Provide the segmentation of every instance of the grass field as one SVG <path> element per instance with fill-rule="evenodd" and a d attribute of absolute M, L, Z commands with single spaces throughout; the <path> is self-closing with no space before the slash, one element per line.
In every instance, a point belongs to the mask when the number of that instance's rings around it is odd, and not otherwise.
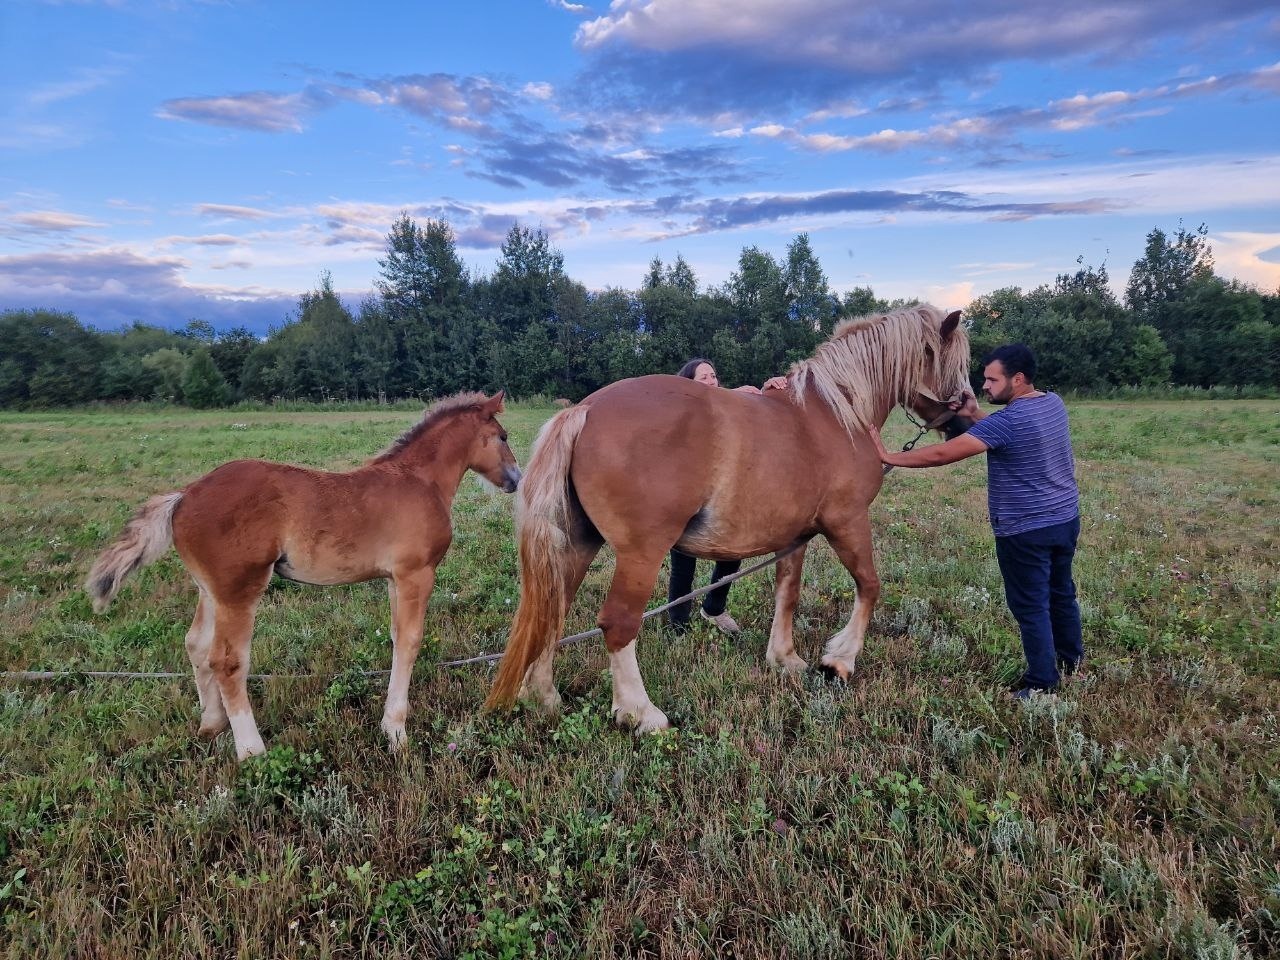
<path fill-rule="evenodd" d="M 1016 629 L 1005 609 L 986 517 L 983 463 L 892 474 L 872 511 L 885 596 L 850 686 L 776 676 L 762 665 L 772 600 L 768 575 L 734 585 L 729 607 L 747 631 L 733 643 L 701 626 L 678 640 L 647 624 L 639 651 L 651 695 L 680 729 L 640 740 L 611 728 L 608 662 L 598 640 L 561 654 L 557 672 L 567 708 L 559 719 L 479 713 L 491 670 L 438 671 L 436 661 L 501 648 L 518 593 L 509 499 L 466 479 L 455 507 L 455 544 L 441 568 L 411 695 L 410 749 L 391 757 L 379 728 L 383 684 L 359 672 L 389 666 L 387 595 L 381 582 L 333 589 L 277 584 L 263 601 L 253 653 L 254 671 L 321 675 L 254 682 L 250 691 L 270 753 L 237 767 L 228 733 L 212 744 L 197 741 L 195 684 L 185 680 L 0 682 L 0 953 L 13 957 L 890 957 L 1259 957 L 1280 955 L 1280 402 L 1074 402 L 1071 407 L 1085 518 L 1076 568 L 1091 664 L 1060 696 L 1017 704 L 1002 691 L 1021 671 Z M 183 642 L 195 595 L 174 553 L 128 583 L 108 615 L 95 618 L 79 585 L 91 560 L 147 495 L 177 488 L 225 460 L 249 455 L 343 469 L 379 450 L 417 418 L 411 411 L 220 412 L 144 410 L 0 415 L 0 665 L 5 669 L 188 671 Z M 797 620 L 800 652 L 810 659 L 851 610 L 853 585 L 825 546 L 814 545 Z M 570 631 L 592 626 L 611 565 L 602 554 L 570 617 Z M 504 416 L 522 462 L 547 409 L 522 408 Z"/>

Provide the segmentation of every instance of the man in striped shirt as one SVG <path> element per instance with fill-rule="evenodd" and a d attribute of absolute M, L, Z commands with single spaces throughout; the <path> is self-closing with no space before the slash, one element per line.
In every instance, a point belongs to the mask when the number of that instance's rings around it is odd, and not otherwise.
<path fill-rule="evenodd" d="M 926 467 L 952 463 L 983 452 L 987 454 L 989 512 L 1008 605 L 1019 625 L 1027 668 L 1014 696 L 1027 699 L 1034 691 L 1056 689 L 1062 676 L 1077 671 L 1083 659 L 1081 624 L 1071 566 L 1080 528 L 1078 497 L 1066 409 L 1060 397 L 1034 388 L 1036 364 L 1032 352 L 1022 343 L 998 347 L 984 361 L 984 391 L 991 402 L 1004 407 L 990 416 L 982 412 L 972 396 L 955 405 L 958 413 L 976 421 L 968 432 L 946 442 L 896 454 L 887 452 L 877 434 L 873 436 L 885 464 L 901 467 Z"/>

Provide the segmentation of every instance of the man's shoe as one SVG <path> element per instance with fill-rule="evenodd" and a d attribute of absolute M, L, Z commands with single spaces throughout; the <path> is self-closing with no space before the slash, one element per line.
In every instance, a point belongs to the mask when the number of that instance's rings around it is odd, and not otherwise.
<path fill-rule="evenodd" d="M 741 628 L 730 614 L 726 611 L 714 616 L 710 615 L 704 610 L 699 610 L 703 619 L 711 623 L 724 633 L 731 635 L 737 635 L 741 633 Z"/>

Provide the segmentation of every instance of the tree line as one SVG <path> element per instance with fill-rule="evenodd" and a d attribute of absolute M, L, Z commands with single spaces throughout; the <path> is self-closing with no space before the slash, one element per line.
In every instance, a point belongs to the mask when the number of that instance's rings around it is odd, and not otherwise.
<path fill-rule="evenodd" d="M 296 313 L 263 339 L 243 328 L 219 331 L 197 318 L 176 331 L 138 323 L 119 331 L 97 331 L 69 313 L 45 309 L 8 310 L 0 315 L 0 407 L 37 408 L 101 401 L 164 400 L 207 408 L 244 401 L 430 398 L 466 389 L 506 389 L 513 396 L 582 397 L 608 382 L 647 373 L 673 372 L 691 356 L 711 357 L 724 383 L 760 383 L 810 354 L 841 319 L 906 306 L 878 298 L 869 287 L 834 295 L 806 234 L 796 235 L 780 258 L 755 246 L 744 248 L 727 283 L 704 288 L 682 256 L 667 264 L 655 257 L 639 288 L 592 291 L 566 275 L 562 256 L 542 231 L 512 226 L 492 274 L 475 276 L 462 265 L 449 223 L 401 216 L 390 229 L 375 291 L 353 311 L 337 296 L 327 273 L 298 302 Z M 1216 275 L 1204 225 L 1191 231 L 1180 226 L 1173 234 L 1153 228 L 1120 301 L 1112 291 L 1106 268 L 1082 265 L 1035 289 L 1003 288 L 978 298 L 965 311 L 975 363 L 998 342 L 1021 341 L 1034 348 L 1040 361 L 1039 385 L 1058 390 L 1096 391 L 1129 386 L 1280 386 L 1280 297 Z"/>

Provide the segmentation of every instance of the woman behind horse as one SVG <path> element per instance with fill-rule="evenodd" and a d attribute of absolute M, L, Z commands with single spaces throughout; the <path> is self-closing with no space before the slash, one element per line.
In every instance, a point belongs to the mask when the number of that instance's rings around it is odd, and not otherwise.
<path fill-rule="evenodd" d="M 163 555 L 173 544 L 198 588 L 199 598 L 186 642 L 202 709 L 199 734 L 210 738 L 231 726 L 238 759 L 266 751 L 246 692 L 251 640 L 258 603 L 273 574 L 302 583 L 334 585 L 384 578 L 389 580 L 393 661 L 382 726 L 394 750 L 404 742 L 410 674 L 420 648 L 424 616 L 438 565 L 452 541 L 451 505 L 463 475 L 469 468 L 508 493 L 515 491 L 521 475 L 496 415 L 503 410 L 503 392 L 488 398 L 478 393 L 465 393 L 437 402 L 420 421 L 365 466 L 341 474 L 257 460 L 226 462 L 182 490 L 150 498 L 96 562 L 85 582 L 96 612 L 103 613 L 129 574 Z"/>
<path fill-rule="evenodd" d="M 701 616 L 723 632 L 732 636 L 741 633 L 741 628 L 726 608 L 730 584 L 726 583 L 707 593 L 700 611 Z M 696 573 L 696 558 L 673 548 L 670 552 L 670 573 L 668 599 L 673 601 L 691 591 Z M 676 375 L 712 387 L 720 387 L 720 382 L 714 365 L 707 358 L 695 357 L 682 366 Z M 670 609 L 668 615 L 671 628 L 678 633 L 687 632 L 694 602 L 689 601 Z M 740 568 L 742 560 L 717 560 L 711 578 L 713 583 L 734 575 Z M 786 390 L 786 377 L 774 377 L 765 383 L 763 390 Z M 742 385 L 736 391 L 759 395 L 763 391 L 751 385 Z"/>

